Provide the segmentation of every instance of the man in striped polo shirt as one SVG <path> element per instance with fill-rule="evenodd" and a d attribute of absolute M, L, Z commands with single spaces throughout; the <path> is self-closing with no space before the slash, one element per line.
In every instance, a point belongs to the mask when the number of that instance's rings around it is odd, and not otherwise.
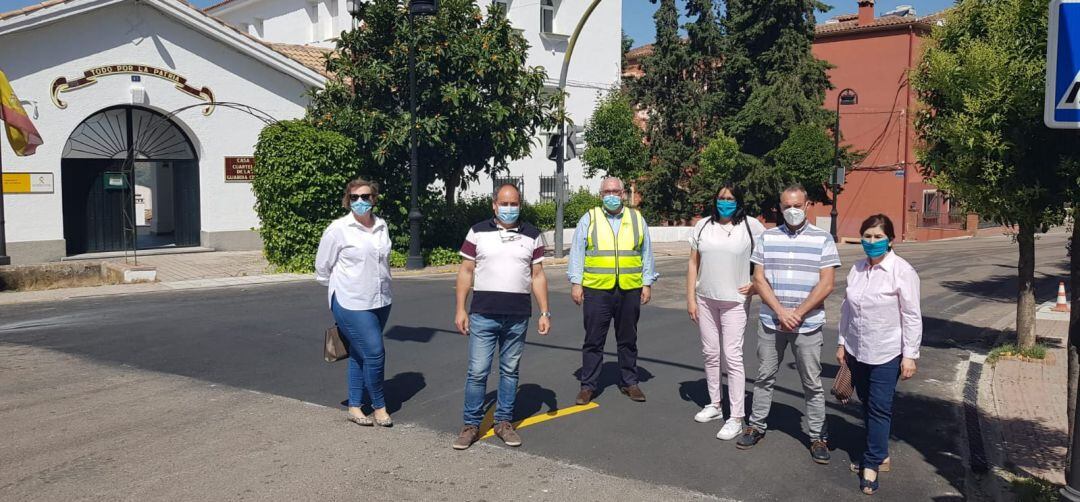
<path fill-rule="evenodd" d="M 762 300 L 757 353 L 760 365 L 754 388 L 752 412 L 749 423 L 737 445 L 739 449 L 752 449 L 765 435 L 776 375 L 788 346 L 791 348 L 804 390 L 811 456 L 818 464 L 828 464 L 830 457 L 827 441 L 825 397 L 821 379 L 821 350 L 823 343 L 822 328 L 826 320 L 823 302 L 833 290 L 835 270 L 841 265 L 837 249 L 830 233 L 806 222 L 807 191 L 797 183 L 785 189 L 780 198 L 785 223 L 768 230 L 758 239 L 750 261 L 755 264 L 754 285 Z"/>
<path fill-rule="evenodd" d="M 519 220 L 521 207 L 521 193 L 514 184 L 503 184 L 495 194 L 492 205 L 493 216 L 475 225 L 468 232 L 460 251 L 463 261 L 459 269 L 456 286 L 456 305 L 455 324 L 460 333 L 468 337 L 468 365 L 464 396 L 463 416 L 464 426 L 451 446 L 458 450 L 468 449 L 480 436 L 479 426 L 483 420 L 487 381 L 493 361 L 498 356 L 499 380 L 493 432 L 509 446 L 520 446 L 522 442 L 512 423 L 519 375 L 518 369 L 532 312 L 532 299 L 534 295 L 541 311 L 536 330 L 542 337 L 550 331 L 551 313 L 548 308 L 547 282 L 542 265 L 545 247 L 540 231 L 534 226 Z M 465 309 L 471 287 L 473 295 L 471 305 Z"/>

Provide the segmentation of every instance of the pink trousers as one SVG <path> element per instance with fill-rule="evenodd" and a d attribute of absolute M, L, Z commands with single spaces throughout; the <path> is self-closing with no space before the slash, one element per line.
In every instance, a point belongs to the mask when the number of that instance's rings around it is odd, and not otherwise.
<path fill-rule="evenodd" d="M 730 405 L 730 418 L 740 418 L 745 416 L 744 400 L 745 388 L 745 375 L 743 361 L 743 342 L 748 312 L 748 302 L 720 301 L 698 297 L 698 323 L 701 339 L 707 385 L 711 403 L 720 408 L 722 399 L 721 371 L 727 374 L 728 394 Z"/>

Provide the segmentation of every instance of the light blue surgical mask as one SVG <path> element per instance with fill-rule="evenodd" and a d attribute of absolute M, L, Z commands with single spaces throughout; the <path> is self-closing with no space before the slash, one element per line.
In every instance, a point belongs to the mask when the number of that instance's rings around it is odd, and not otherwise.
<path fill-rule="evenodd" d="M 889 250 L 890 241 L 886 238 L 875 242 L 871 242 L 865 239 L 861 241 L 864 251 L 869 258 L 873 259 L 878 258 L 886 254 Z"/>
<path fill-rule="evenodd" d="M 730 200 L 716 200 L 716 204 L 717 210 L 720 216 L 724 218 L 731 218 L 735 213 L 737 209 L 738 205 L 736 201 Z"/>
<path fill-rule="evenodd" d="M 369 202 L 365 201 L 361 199 L 354 202 L 351 202 L 350 206 L 352 211 L 358 216 L 363 216 L 371 210 L 374 205 Z"/>
<path fill-rule="evenodd" d="M 622 198 L 617 195 L 605 195 L 602 200 L 604 206 L 607 210 L 612 212 L 617 211 L 622 207 Z"/>
<path fill-rule="evenodd" d="M 507 224 L 512 224 L 516 223 L 520 215 L 520 206 L 498 206 L 497 211 L 498 219 Z"/>

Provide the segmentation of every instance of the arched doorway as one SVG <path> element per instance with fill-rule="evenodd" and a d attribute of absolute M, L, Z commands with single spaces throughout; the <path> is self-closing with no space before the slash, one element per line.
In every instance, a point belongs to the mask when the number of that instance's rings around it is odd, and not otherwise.
<path fill-rule="evenodd" d="M 176 124 L 156 111 L 130 106 L 119 106 L 102 110 L 83 121 L 72 133 L 64 147 L 61 169 L 63 195 L 64 230 L 68 255 L 97 252 L 192 246 L 200 245 L 198 160 L 192 142 Z"/>

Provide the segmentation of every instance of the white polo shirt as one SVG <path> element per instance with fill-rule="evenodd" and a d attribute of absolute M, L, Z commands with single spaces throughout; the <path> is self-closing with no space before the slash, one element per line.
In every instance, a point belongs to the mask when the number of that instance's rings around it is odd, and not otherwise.
<path fill-rule="evenodd" d="M 517 227 L 506 229 L 497 224 L 493 218 L 472 226 L 460 250 L 461 257 L 476 262 L 473 291 L 470 313 L 483 314 L 530 316 L 532 308 L 531 294 L 532 282 L 532 265 L 544 261 L 544 246 L 540 231 L 532 225 L 522 222 Z"/>

